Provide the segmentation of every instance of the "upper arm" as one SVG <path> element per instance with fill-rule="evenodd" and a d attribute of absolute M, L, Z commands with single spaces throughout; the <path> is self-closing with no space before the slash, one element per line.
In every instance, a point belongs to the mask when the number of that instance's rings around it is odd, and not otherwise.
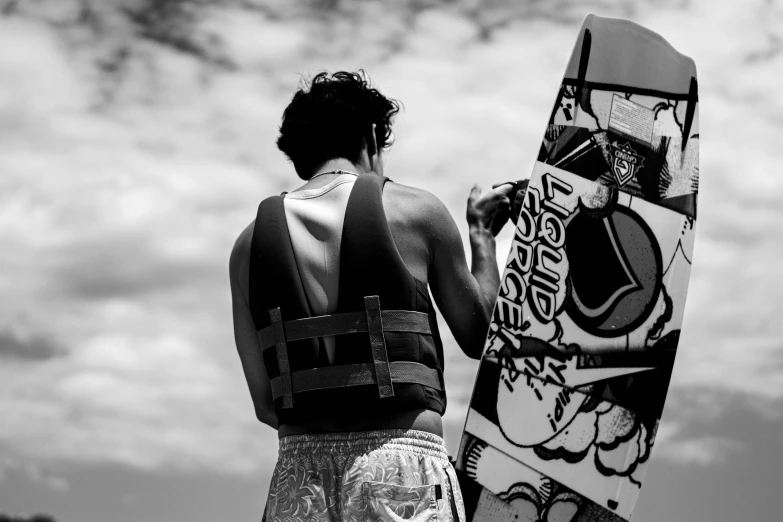
<path fill-rule="evenodd" d="M 430 194 L 427 198 L 427 210 L 429 227 L 430 259 L 429 279 L 434 299 L 446 322 L 464 353 L 472 358 L 478 359 L 481 355 L 489 322 L 480 286 L 468 267 L 464 247 L 457 225 L 443 203 L 434 196 Z"/>
<path fill-rule="evenodd" d="M 229 262 L 229 271 L 232 301 L 234 337 L 236 345 L 254 405 L 257 417 L 264 423 L 277 428 L 270 385 L 262 356 L 262 351 L 257 335 L 249 304 L 249 290 L 250 250 L 254 225 L 252 222 L 240 235 L 232 250 Z"/>

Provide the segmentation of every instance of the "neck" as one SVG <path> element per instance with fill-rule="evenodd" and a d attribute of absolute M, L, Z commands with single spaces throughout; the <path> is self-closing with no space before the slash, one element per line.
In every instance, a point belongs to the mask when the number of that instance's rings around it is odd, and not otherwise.
<path fill-rule="evenodd" d="M 314 170 L 313 175 L 326 172 L 338 170 L 346 171 L 358 174 L 369 172 L 369 170 L 365 168 L 360 164 L 355 164 L 343 158 L 335 158 L 327 161 Z"/>
<path fill-rule="evenodd" d="M 359 165 L 354 164 L 347 160 L 343 159 L 334 159 L 326 162 L 321 165 L 313 171 L 313 175 L 301 186 L 295 189 L 294 192 L 305 189 L 314 189 L 322 187 L 332 182 L 338 175 L 337 173 L 329 173 L 329 172 L 338 170 L 350 172 L 358 175 L 369 171 L 363 168 Z M 322 173 L 328 173 L 324 175 L 318 175 Z"/>

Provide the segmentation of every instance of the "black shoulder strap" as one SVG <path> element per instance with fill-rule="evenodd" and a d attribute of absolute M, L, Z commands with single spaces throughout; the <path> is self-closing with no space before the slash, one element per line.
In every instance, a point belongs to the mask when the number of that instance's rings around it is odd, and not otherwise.
<path fill-rule="evenodd" d="M 278 307 L 282 310 L 283 319 L 290 318 L 311 317 L 306 294 L 297 267 L 284 209 L 283 196 L 273 196 L 262 201 L 258 208 L 252 239 L 249 284 L 249 295 L 251 311 L 257 330 L 270 326 L 269 310 Z"/>
<path fill-rule="evenodd" d="M 340 261 L 339 303 L 338 312 L 348 312 L 364 309 L 364 296 L 379 295 L 385 309 L 409 310 L 415 296 L 415 283 L 397 249 L 389 228 L 382 201 L 383 187 L 388 179 L 373 173 L 360 174 L 351 192 L 346 209 L 341 242 Z"/>

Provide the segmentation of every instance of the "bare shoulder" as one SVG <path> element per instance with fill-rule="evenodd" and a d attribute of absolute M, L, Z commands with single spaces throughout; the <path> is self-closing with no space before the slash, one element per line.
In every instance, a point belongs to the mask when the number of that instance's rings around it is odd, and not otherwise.
<path fill-rule="evenodd" d="M 255 224 L 255 219 L 240 233 L 234 244 L 230 255 L 229 264 L 229 272 L 232 288 L 239 291 L 247 300 L 248 291 L 250 255 L 253 235 Z"/>
<path fill-rule="evenodd" d="M 448 210 L 441 200 L 432 193 L 422 189 L 397 183 L 386 183 L 385 191 L 395 206 L 403 211 L 408 219 L 431 230 L 436 230 L 442 220 L 450 217 Z"/>
<path fill-rule="evenodd" d="M 398 198 L 409 222 L 415 227 L 417 232 L 426 237 L 431 256 L 439 245 L 455 245 L 461 242 L 456 222 L 443 202 L 435 195 L 425 190 L 396 183 L 387 183 L 387 187 L 391 190 L 391 194 Z"/>
<path fill-rule="evenodd" d="M 233 246 L 230 258 L 230 268 L 233 272 L 241 264 L 249 259 L 255 223 L 255 219 L 240 233 Z"/>

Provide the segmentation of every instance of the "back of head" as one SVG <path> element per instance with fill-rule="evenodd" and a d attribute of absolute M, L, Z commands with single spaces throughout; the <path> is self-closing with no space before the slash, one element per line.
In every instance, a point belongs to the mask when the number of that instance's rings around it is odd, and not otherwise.
<path fill-rule="evenodd" d="M 277 145 L 291 160 L 299 177 L 306 180 L 313 175 L 316 168 L 331 159 L 344 158 L 354 163 L 358 161 L 363 148 L 371 143 L 370 136 L 372 125 L 375 124 L 375 140 L 379 151 L 369 150 L 370 155 L 389 147 L 392 141 L 391 119 L 399 110 L 399 104 L 394 100 L 385 97 L 377 90 L 371 87 L 369 79 L 362 70 L 357 73 L 340 71 L 333 74 L 323 72 L 315 76 L 309 85 L 297 91 L 284 113 Z"/>

